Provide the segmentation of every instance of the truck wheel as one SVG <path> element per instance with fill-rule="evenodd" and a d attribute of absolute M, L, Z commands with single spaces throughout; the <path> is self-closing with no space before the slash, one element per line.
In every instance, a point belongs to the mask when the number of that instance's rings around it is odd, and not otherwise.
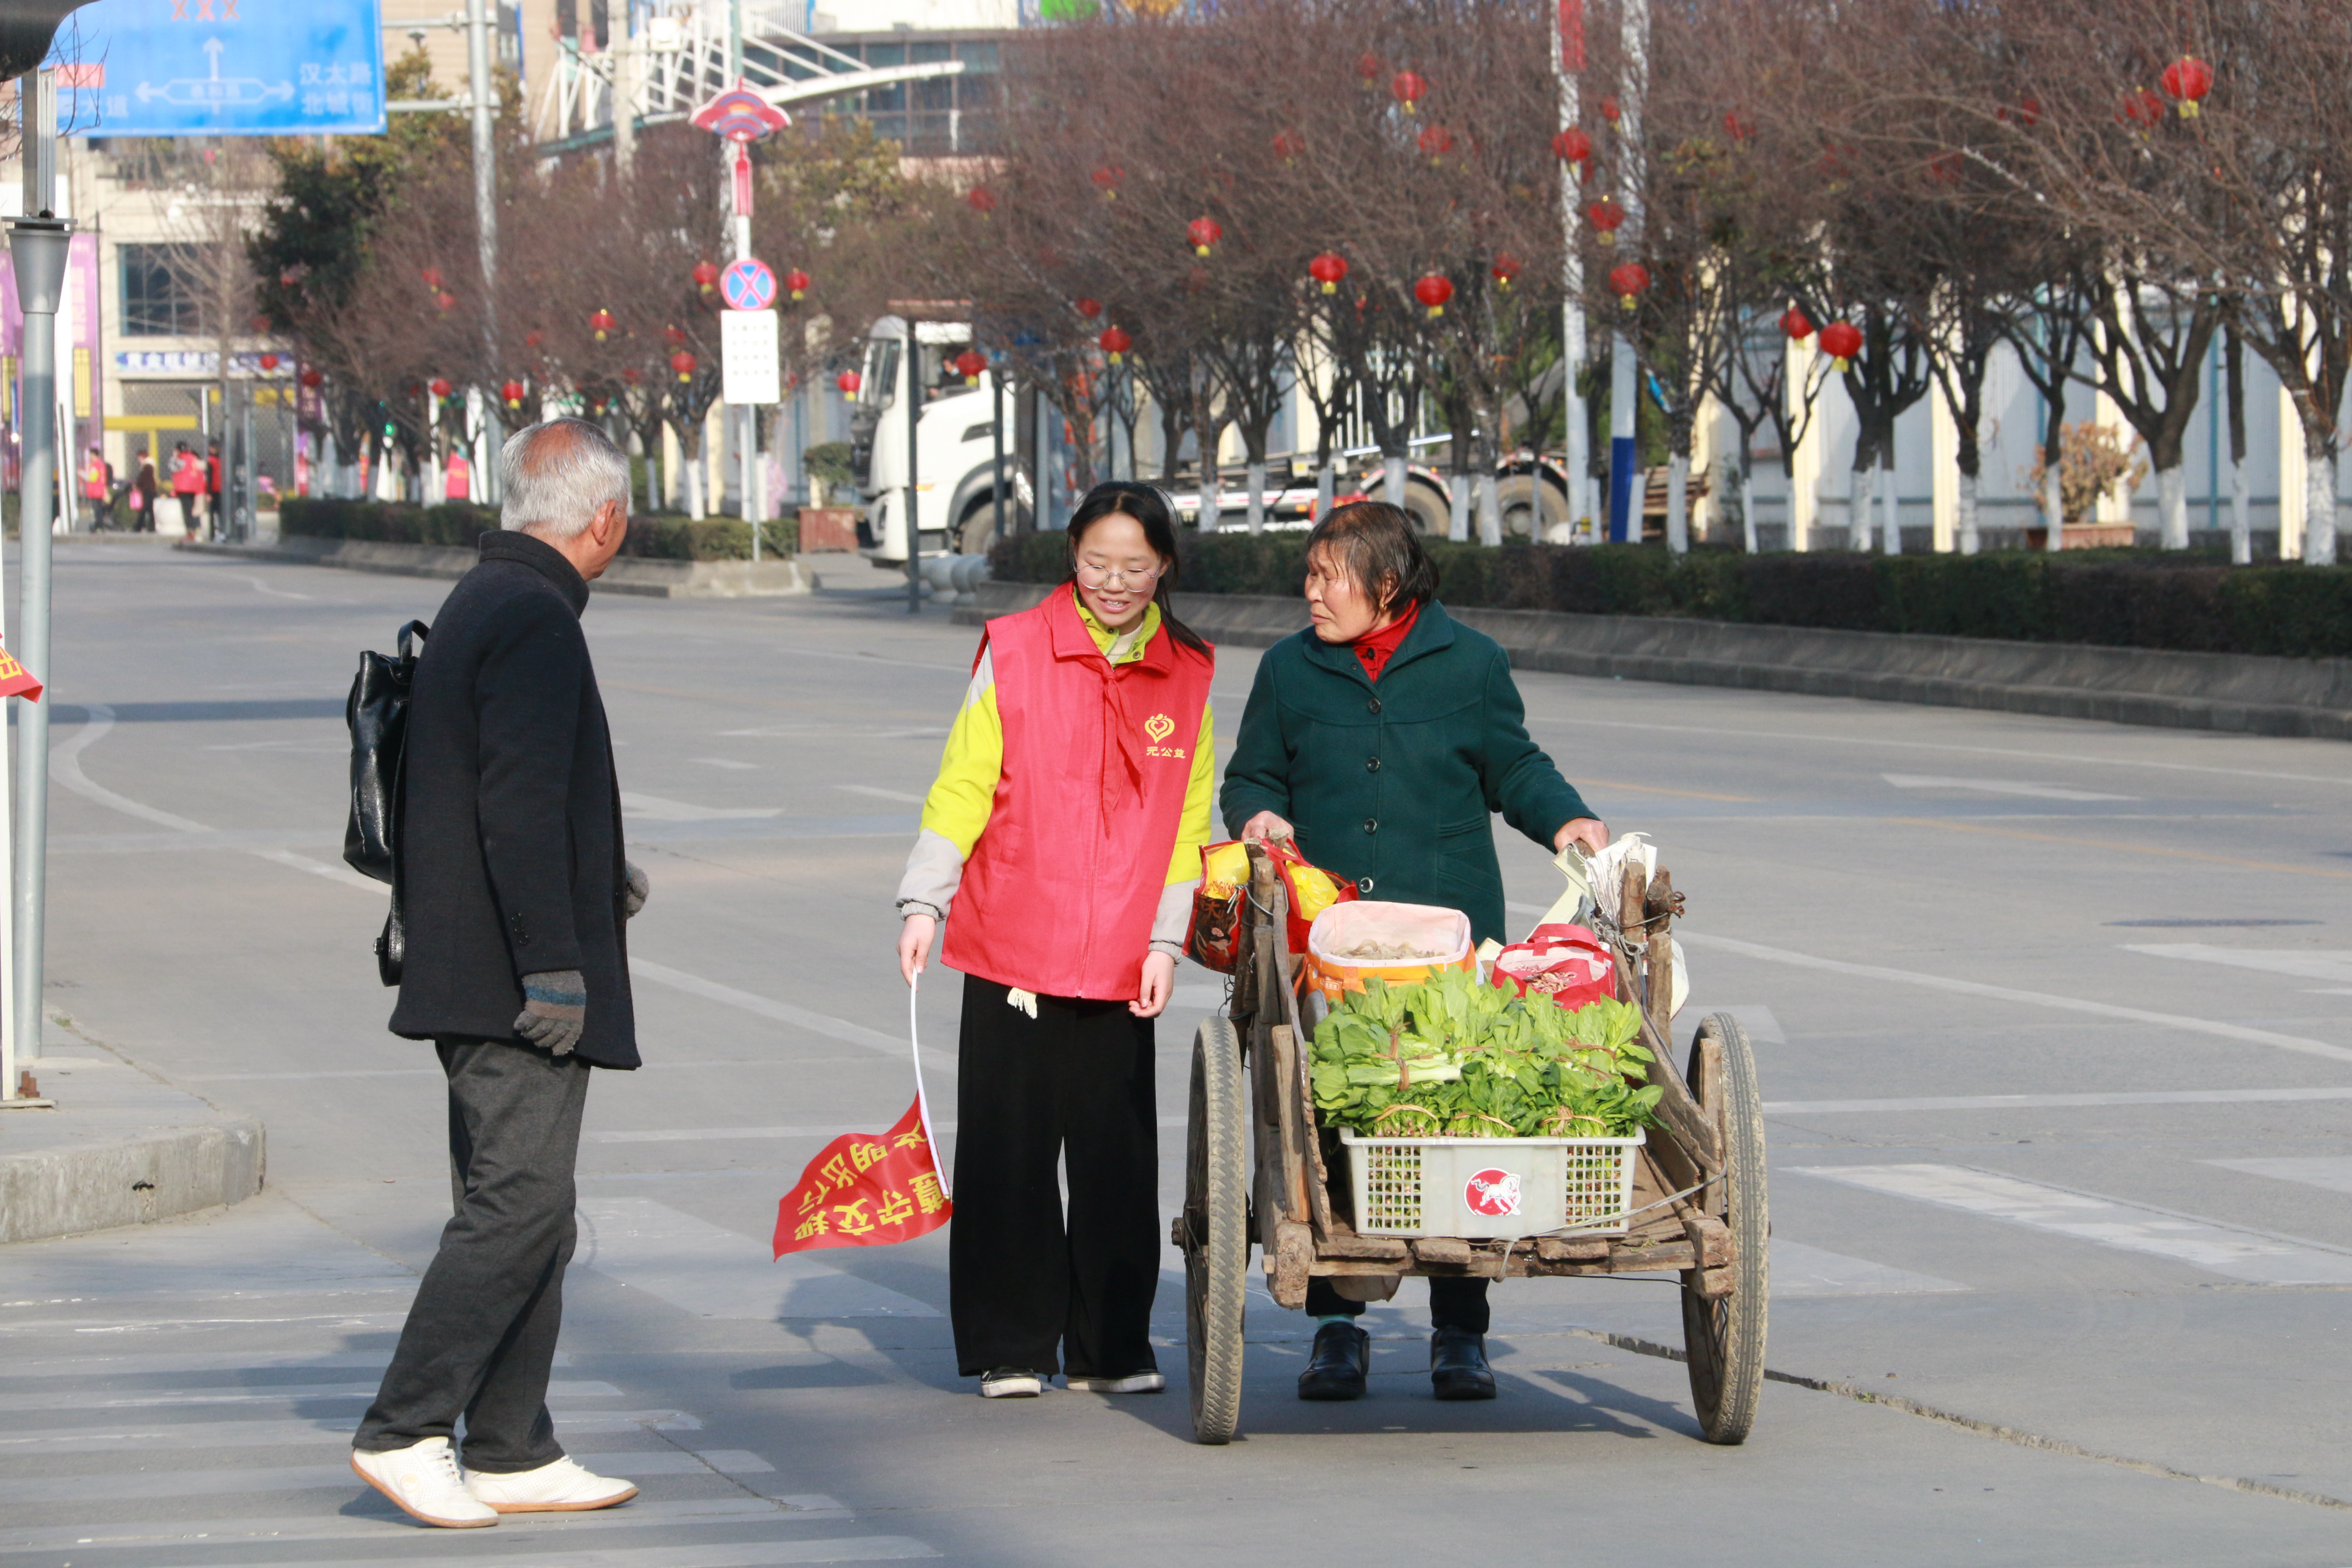
<path fill-rule="evenodd" d="M 1513 474 L 1498 478 L 1497 489 L 1505 538 L 1547 539 L 1549 528 L 1572 521 L 1565 495 L 1546 479 L 1531 474 Z"/>
<path fill-rule="evenodd" d="M 1416 531 L 1424 537 L 1444 539 L 1449 533 L 1451 523 L 1451 499 L 1444 489 L 1415 475 L 1409 475 L 1405 486 L 1404 508 L 1412 519 Z M 1376 500 L 1381 492 L 1376 487 L 1371 492 Z"/>
<path fill-rule="evenodd" d="M 983 502 L 967 513 L 956 531 L 954 550 L 961 554 L 987 554 L 1001 533 L 992 503 Z"/>

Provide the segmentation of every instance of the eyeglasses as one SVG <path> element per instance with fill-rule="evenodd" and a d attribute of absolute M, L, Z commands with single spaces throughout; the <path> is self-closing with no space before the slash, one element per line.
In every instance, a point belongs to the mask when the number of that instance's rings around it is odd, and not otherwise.
<path fill-rule="evenodd" d="M 1076 574 L 1080 583 L 1088 588 L 1102 589 L 1116 582 L 1122 585 L 1145 585 L 1152 583 L 1164 574 L 1166 568 L 1164 564 L 1149 568 L 1121 567 L 1099 567 L 1080 562 L 1076 568 Z"/>

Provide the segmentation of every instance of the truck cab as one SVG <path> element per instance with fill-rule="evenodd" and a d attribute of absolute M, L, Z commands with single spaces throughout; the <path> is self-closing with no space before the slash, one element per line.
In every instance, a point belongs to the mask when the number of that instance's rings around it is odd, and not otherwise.
<path fill-rule="evenodd" d="M 969 383 L 951 363 L 973 341 L 969 322 L 913 321 L 894 315 L 877 319 L 866 338 L 852 416 L 852 471 L 865 508 L 858 533 L 862 552 L 881 564 L 902 565 L 911 549 L 922 554 L 984 552 L 999 533 L 994 505 L 994 421 L 1001 411 L 1004 427 L 1006 511 L 1018 516 L 1027 511 L 1031 489 L 1013 456 L 1012 396 L 999 397 L 999 382 L 992 369 Z M 906 504 L 909 444 L 908 399 L 918 399 L 913 443 L 918 513 L 910 542 Z"/>

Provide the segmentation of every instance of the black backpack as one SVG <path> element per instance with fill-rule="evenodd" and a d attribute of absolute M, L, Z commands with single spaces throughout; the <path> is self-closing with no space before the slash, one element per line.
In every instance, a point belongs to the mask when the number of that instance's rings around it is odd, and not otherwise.
<path fill-rule="evenodd" d="M 399 984 L 404 957 L 404 929 L 399 833 L 404 794 L 404 752 L 411 691 L 418 656 L 414 646 L 430 631 L 423 621 L 410 621 L 399 630 L 397 657 L 363 651 L 347 703 L 347 724 L 352 737 L 351 804 L 342 858 L 356 871 L 391 886 L 391 901 L 385 926 L 376 943 L 379 973 L 385 986 Z"/>

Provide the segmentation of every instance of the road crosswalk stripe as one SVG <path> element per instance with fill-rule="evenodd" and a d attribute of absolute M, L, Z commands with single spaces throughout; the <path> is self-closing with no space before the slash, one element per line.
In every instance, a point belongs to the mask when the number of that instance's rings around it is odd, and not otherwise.
<path fill-rule="evenodd" d="M 297 1352 L 276 1355 L 250 1351 L 132 1353 L 28 1359 L 19 1350 L 0 1365 L 0 1380 L 64 1376 L 89 1378 L 221 1372 L 379 1370 L 390 1364 L 390 1350 Z"/>
<path fill-rule="evenodd" d="M 2206 1161 L 2202 1163 L 2231 1170 L 2341 1192 L 2352 1192 L 2352 1156 L 2294 1156 Z"/>
<path fill-rule="evenodd" d="M 1769 1114 L 1796 1115 L 2025 1109 L 2056 1109 L 2094 1106 L 2186 1105 L 2339 1100 L 2352 1099 L 2352 1087 L 2313 1087 L 2309 1088 L 2125 1091 L 1766 1101 L 1762 1109 Z"/>
<path fill-rule="evenodd" d="M 781 1565 L 929 1559 L 942 1554 L 920 1541 L 899 1535 L 688 1546 L 625 1546 L 479 1557 L 499 1568 L 777 1568 Z M 364 1558 L 364 1568 L 447 1568 L 452 1560 L 446 1551 L 423 1554 Z M 342 1557 L 269 1563 L 266 1568 L 355 1568 L 354 1559 Z M 178 1568 L 174 1564 L 160 1562 L 142 1564 L 141 1568 Z"/>
<path fill-rule="evenodd" d="M 356 1415 L 339 1418 L 166 1423 L 108 1430 L 75 1427 L 0 1432 L 0 1462 L 33 1450 L 44 1455 L 79 1452 L 125 1452 L 155 1449 L 274 1447 L 327 1444 L 347 1447 L 355 1424 Z M 700 1430 L 701 1419 L 688 1413 L 667 1409 L 608 1412 L 567 1411 L 561 1418 L 559 1436 L 571 1447 L 576 1438 L 649 1430 L 667 1432 Z"/>
<path fill-rule="evenodd" d="M 0 1479 L 0 1504 L 131 1500 L 325 1489 L 358 1489 L 366 1486 L 345 1463 L 296 1467 L 251 1467 L 236 1469 L 111 1471 L 81 1475 L 41 1476 Z M 628 1479 L 772 1474 L 774 1467 L 758 1456 L 740 1450 L 720 1450 L 703 1455 L 672 1449 L 604 1454 L 597 1464 Z"/>
<path fill-rule="evenodd" d="M 0 1528 L 0 1553 L 30 1552 L 51 1552 L 79 1547 L 103 1549 L 202 1542 L 214 1548 L 240 1540 L 279 1542 L 346 1540 L 388 1542 L 413 1529 L 405 1519 L 372 1495 L 359 1506 L 383 1510 L 299 1517 L 222 1518 L 48 1526 L 13 1530 Z M 740 1497 L 651 1501 L 639 1498 L 608 1518 L 634 1528 L 667 1525 L 676 1528 L 764 1521 L 798 1526 L 817 1522 L 840 1523 L 853 1517 L 835 1499 L 814 1494 L 775 1499 Z M 501 1521 L 499 1540 L 547 1530 L 577 1530 L 581 1521 L 566 1515 L 513 1515 Z"/>
<path fill-rule="evenodd" d="M 0 1394 L 0 1413 L 19 1414 L 49 1410 L 84 1410 L 163 1407 L 185 1405 L 281 1403 L 293 1400 L 367 1400 L 375 1396 L 377 1383 L 289 1385 L 266 1389 L 188 1390 L 155 1394 L 73 1397 L 59 1392 L 33 1394 Z M 592 1381 L 560 1381 L 550 1384 L 549 1399 L 619 1396 L 622 1391 L 608 1383 Z"/>
<path fill-rule="evenodd" d="M 2158 1256 L 2227 1277 L 2266 1285 L 2352 1285 L 2352 1252 L 1972 1167 L 1918 1163 L 1877 1165 L 1788 1167 L 1794 1172 L 1893 1195 L 1949 1207 L 2033 1229 L 2081 1238 L 2116 1248 Z"/>

